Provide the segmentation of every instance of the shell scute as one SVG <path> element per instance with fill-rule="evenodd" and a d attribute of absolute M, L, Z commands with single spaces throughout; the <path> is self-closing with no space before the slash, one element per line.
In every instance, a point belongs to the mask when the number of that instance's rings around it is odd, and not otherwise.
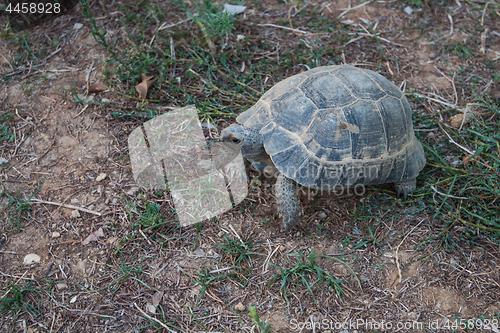
<path fill-rule="evenodd" d="M 339 79 L 333 76 L 328 72 L 320 72 L 308 77 L 304 82 L 300 84 L 300 90 L 302 90 L 307 98 L 314 102 L 314 103 L 319 109 L 326 108 L 341 107 L 352 103 L 356 101 L 356 97 L 345 87 Z"/>
<path fill-rule="evenodd" d="M 282 127 L 292 132 L 300 132 L 308 125 L 314 113 L 317 109 L 316 105 L 309 99 L 305 97 L 303 92 L 298 89 L 293 89 L 275 98 L 270 106 L 270 110 L 273 120 Z"/>
<path fill-rule="evenodd" d="M 364 72 L 352 66 L 345 66 L 344 70 L 335 72 L 334 74 L 337 79 L 347 86 L 357 98 L 373 100 L 377 100 L 387 95 L 387 93 L 377 84 Z"/>
<path fill-rule="evenodd" d="M 294 89 L 307 79 L 307 76 L 303 74 L 299 74 L 294 76 L 293 76 L 279 82 L 266 92 L 261 98 L 261 100 L 270 101 L 281 96 L 287 92 Z"/>
<path fill-rule="evenodd" d="M 259 129 L 268 124 L 271 111 L 270 113 L 269 103 L 265 102 L 266 101 L 259 100 L 256 104 L 246 111 L 240 114 L 236 119 L 239 123 L 243 123 L 247 126 L 252 128 Z"/>
<path fill-rule="evenodd" d="M 387 152 L 387 139 L 385 133 L 384 125 L 382 117 L 378 108 L 373 101 L 362 100 L 352 105 L 342 108 L 346 119 L 357 125 L 359 129 L 359 133 L 350 133 L 352 144 L 352 159 L 375 158 Z M 358 116 L 363 114 L 363 117 Z"/>
<path fill-rule="evenodd" d="M 310 134 L 310 140 L 304 142 L 306 146 L 310 146 L 312 141 L 320 146 L 324 148 L 325 152 L 317 153 L 316 156 L 320 158 L 328 150 L 334 152 L 335 156 L 329 157 L 335 160 L 341 160 L 343 155 L 347 157 L 351 149 L 351 138 L 347 129 L 343 129 L 338 125 L 342 120 L 343 115 L 339 113 L 340 110 L 336 112 L 332 112 L 331 109 L 321 109 L 316 114 L 308 130 L 308 134 Z"/>
<path fill-rule="evenodd" d="M 390 82 L 383 76 L 377 73 L 367 70 L 360 68 L 356 68 L 361 71 L 368 77 L 380 86 L 384 92 L 393 97 L 397 98 L 401 98 L 403 97 L 403 93 L 396 86 Z"/>
<path fill-rule="evenodd" d="M 381 99 L 378 103 L 384 124 L 388 146 L 388 153 L 392 154 L 402 150 L 408 139 L 406 116 L 399 99 L 387 96 L 387 98 Z"/>

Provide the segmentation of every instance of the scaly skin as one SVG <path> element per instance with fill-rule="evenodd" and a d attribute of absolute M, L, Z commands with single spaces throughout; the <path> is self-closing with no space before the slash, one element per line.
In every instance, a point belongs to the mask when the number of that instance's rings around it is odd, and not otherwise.
<path fill-rule="evenodd" d="M 294 180 L 284 177 L 281 173 L 277 179 L 275 186 L 275 191 L 277 202 L 278 212 L 282 218 L 285 226 L 285 231 L 289 232 L 293 226 L 297 223 L 299 212 L 299 205 L 297 197 L 297 186 Z"/>
<path fill-rule="evenodd" d="M 396 183 L 394 184 L 396 189 L 397 194 L 398 198 L 402 193 L 405 201 L 407 199 L 407 195 L 409 194 L 413 194 L 416 188 L 416 178 L 412 178 L 414 179 L 410 179 Z"/>

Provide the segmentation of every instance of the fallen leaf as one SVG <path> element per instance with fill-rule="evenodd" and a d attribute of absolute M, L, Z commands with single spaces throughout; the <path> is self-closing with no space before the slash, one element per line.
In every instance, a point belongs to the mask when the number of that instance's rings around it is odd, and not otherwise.
<path fill-rule="evenodd" d="M 103 81 L 99 80 L 93 84 L 89 87 L 89 92 L 102 92 L 107 90 L 107 88 L 105 86 Z"/>
<path fill-rule="evenodd" d="M 157 292 L 153 295 L 152 300 L 152 304 L 156 307 L 158 306 L 163 296 L 163 292 Z"/>
<path fill-rule="evenodd" d="M 103 237 L 104 235 L 102 227 L 96 231 L 90 234 L 82 243 L 82 245 L 87 245 L 92 241 L 97 241 L 98 239 L 98 237 Z"/>
<path fill-rule="evenodd" d="M 70 302 L 71 304 L 76 302 L 77 298 L 77 296 L 73 296 L 75 297 L 71 298 Z"/>
<path fill-rule="evenodd" d="M 139 84 L 135 86 L 135 88 L 139 94 L 140 99 L 146 99 L 147 94 L 148 90 L 155 81 L 156 80 L 154 76 L 146 76 L 143 72 L 142 75 L 142 82 Z"/>
<path fill-rule="evenodd" d="M 463 124 L 467 123 L 467 118 L 466 116 L 464 121 L 464 115 L 462 112 L 451 117 L 450 122 L 451 122 L 451 126 L 455 128 L 460 128 L 462 125 Z"/>
<path fill-rule="evenodd" d="M 111 237 L 106 240 L 106 241 L 108 244 L 112 244 L 116 242 L 118 238 L 119 237 Z"/>

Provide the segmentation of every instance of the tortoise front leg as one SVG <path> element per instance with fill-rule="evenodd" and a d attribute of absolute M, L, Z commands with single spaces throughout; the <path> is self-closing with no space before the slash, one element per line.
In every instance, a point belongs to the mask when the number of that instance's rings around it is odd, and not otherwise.
<path fill-rule="evenodd" d="M 407 199 L 407 195 L 409 194 L 413 194 L 416 188 L 416 178 L 412 178 L 414 179 L 410 179 L 396 183 L 395 184 L 395 185 L 396 190 L 398 198 L 402 193 L 405 201 Z"/>
<path fill-rule="evenodd" d="M 298 219 L 299 207 L 297 196 L 297 187 L 296 182 L 280 174 L 277 179 L 275 187 L 275 192 L 277 200 L 278 212 L 282 218 L 285 225 L 285 231 L 289 232 L 296 223 Z"/>

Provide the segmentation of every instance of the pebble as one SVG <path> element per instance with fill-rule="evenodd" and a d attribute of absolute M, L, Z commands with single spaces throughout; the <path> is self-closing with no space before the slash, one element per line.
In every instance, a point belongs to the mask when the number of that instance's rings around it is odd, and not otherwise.
<path fill-rule="evenodd" d="M 237 14 L 242 13 L 245 11 L 247 7 L 246 6 L 236 5 L 225 4 L 224 7 L 223 12 L 234 15 Z"/>
<path fill-rule="evenodd" d="M 29 254 L 25 256 L 23 261 L 25 265 L 30 265 L 34 263 L 39 263 L 41 259 L 39 255 L 35 254 Z"/>
<path fill-rule="evenodd" d="M 195 255 L 204 256 L 205 254 L 205 253 L 202 249 L 198 249 L 193 252 Z"/>
<path fill-rule="evenodd" d="M 412 15 L 413 11 L 413 9 L 409 6 L 408 6 L 404 8 L 404 10 L 408 15 Z"/>
<path fill-rule="evenodd" d="M 79 218 L 81 216 L 78 210 L 74 210 L 71 212 L 71 216 L 74 218 Z"/>
<path fill-rule="evenodd" d="M 139 187 L 132 187 L 129 191 L 125 192 L 128 194 L 126 195 L 131 195 L 131 196 L 136 194 L 139 190 Z"/>
<path fill-rule="evenodd" d="M 318 215 L 318 217 L 322 219 L 326 219 L 327 217 L 326 213 L 322 212 L 321 211 Z"/>
<path fill-rule="evenodd" d="M 246 308 L 240 301 L 236 306 L 235 304 L 235 309 L 239 311 L 245 311 L 246 309 Z"/>
<path fill-rule="evenodd" d="M 54 238 L 59 238 L 61 235 L 59 232 L 55 231 L 53 231 L 51 237 Z"/>
<path fill-rule="evenodd" d="M 65 289 L 69 286 L 65 283 L 57 283 L 56 286 L 57 289 L 60 290 Z"/>
<path fill-rule="evenodd" d="M 107 174 L 105 173 L 101 173 L 96 177 L 96 181 L 99 182 L 103 180 L 107 177 Z"/>

